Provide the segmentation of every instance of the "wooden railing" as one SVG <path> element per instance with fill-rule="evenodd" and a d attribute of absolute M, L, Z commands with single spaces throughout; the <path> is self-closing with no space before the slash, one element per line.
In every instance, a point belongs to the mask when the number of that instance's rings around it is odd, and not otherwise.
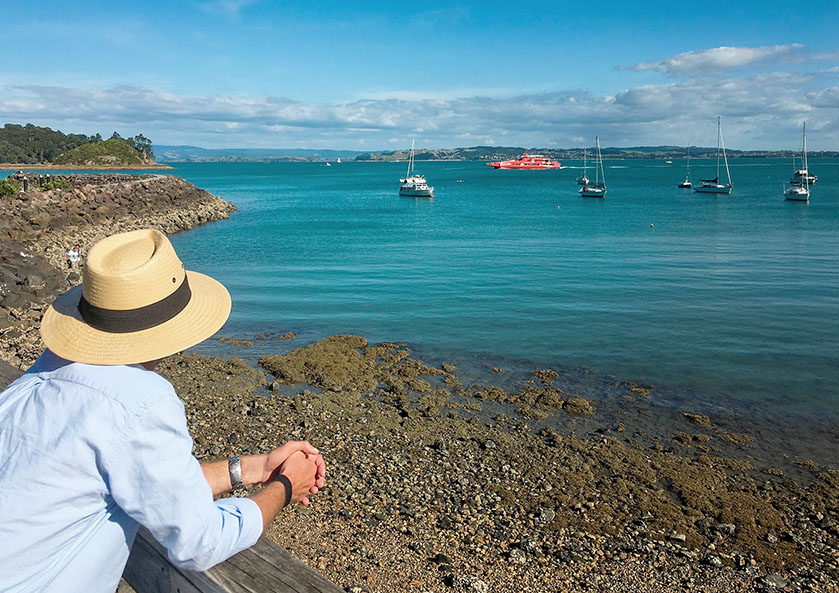
<path fill-rule="evenodd" d="M 178 569 L 168 561 L 165 549 L 142 527 L 136 539 L 123 575 L 124 580 L 138 593 L 344 593 L 337 586 L 293 556 L 289 552 L 266 538 L 262 538 L 257 544 L 205 572 L 196 572 Z"/>

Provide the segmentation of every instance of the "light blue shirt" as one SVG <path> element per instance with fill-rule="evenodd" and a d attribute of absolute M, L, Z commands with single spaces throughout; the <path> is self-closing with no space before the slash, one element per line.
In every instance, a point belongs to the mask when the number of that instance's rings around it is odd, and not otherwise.
<path fill-rule="evenodd" d="M 254 544 L 262 533 L 262 514 L 255 502 L 244 498 L 228 498 L 215 501 L 197 460 L 192 455 L 192 440 L 187 430 L 183 405 L 168 380 L 138 365 L 100 366 L 67 362 L 47 350 L 33 366 L 0 394 L 0 592 L 114 593 L 140 523 L 168 550 L 170 561 L 184 569 L 203 570 Z"/>

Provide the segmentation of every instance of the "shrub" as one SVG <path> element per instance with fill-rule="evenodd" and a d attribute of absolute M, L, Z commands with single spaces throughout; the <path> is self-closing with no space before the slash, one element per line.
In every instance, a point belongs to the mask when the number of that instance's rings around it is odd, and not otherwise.
<path fill-rule="evenodd" d="M 9 179 L 2 179 L 0 182 L 0 196 L 11 196 L 16 195 L 20 190 L 21 192 L 21 187 L 15 182 Z"/>
<path fill-rule="evenodd" d="M 66 179 L 62 178 L 57 178 L 50 181 L 43 185 L 40 189 L 42 191 L 48 191 L 58 189 L 70 189 L 72 186 Z"/>

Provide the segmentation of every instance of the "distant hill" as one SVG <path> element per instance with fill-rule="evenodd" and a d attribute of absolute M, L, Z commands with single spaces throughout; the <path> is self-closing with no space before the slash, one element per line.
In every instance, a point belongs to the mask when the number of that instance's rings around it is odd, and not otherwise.
<path fill-rule="evenodd" d="M 107 140 L 84 144 L 56 157 L 53 161 L 54 164 L 84 166 L 84 167 L 99 166 L 134 165 L 149 165 L 155 163 L 152 159 L 136 149 L 132 143 L 124 139 L 118 138 L 112 138 Z"/>
<path fill-rule="evenodd" d="M 209 149 L 186 145 L 154 145 L 154 151 L 159 162 L 213 162 L 217 161 L 232 162 L 285 161 L 333 161 L 339 158 L 346 160 L 352 160 L 364 153 L 360 151 L 338 150 L 292 149 L 233 148 L 227 149 Z"/>
<path fill-rule="evenodd" d="M 60 131 L 27 123 L 26 125 L 6 124 L 0 129 L 0 163 L 49 166 L 70 165 L 90 167 L 99 166 L 110 168 L 122 166 L 155 166 L 151 140 L 140 134 L 132 138 L 123 138 L 115 131 L 110 139 L 104 141 L 98 133 L 92 136 L 81 134 L 65 134 Z"/>
<path fill-rule="evenodd" d="M 558 160 L 574 160 L 583 158 L 583 148 L 556 149 L 551 148 L 498 147 L 478 146 L 478 147 L 447 149 L 419 149 L 415 151 L 414 160 L 485 161 L 504 160 L 518 158 L 526 151 L 532 154 L 539 154 Z M 639 147 L 612 147 L 600 148 L 604 157 L 621 159 L 652 158 L 710 158 L 716 156 L 716 147 L 643 146 Z M 408 159 L 410 150 L 364 153 L 357 157 L 357 161 L 403 161 Z M 726 150 L 729 158 L 752 157 L 782 157 L 789 158 L 801 154 L 796 151 L 754 151 Z M 839 157 L 839 152 L 833 151 L 809 152 L 812 157 Z M 593 148 L 588 146 L 588 153 L 591 158 Z"/>

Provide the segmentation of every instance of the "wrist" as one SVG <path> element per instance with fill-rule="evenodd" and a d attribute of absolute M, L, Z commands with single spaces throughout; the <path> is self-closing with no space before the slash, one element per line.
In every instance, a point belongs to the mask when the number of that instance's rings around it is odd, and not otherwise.
<path fill-rule="evenodd" d="M 264 483 L 266 481 L 265 472 L 265 465 L 267 454 L 255 454 L 253 455 L 245 455 L 240 457 L 240 461 L 242 469 L 242 477 L 244 485 L 250 486 Z"/>

